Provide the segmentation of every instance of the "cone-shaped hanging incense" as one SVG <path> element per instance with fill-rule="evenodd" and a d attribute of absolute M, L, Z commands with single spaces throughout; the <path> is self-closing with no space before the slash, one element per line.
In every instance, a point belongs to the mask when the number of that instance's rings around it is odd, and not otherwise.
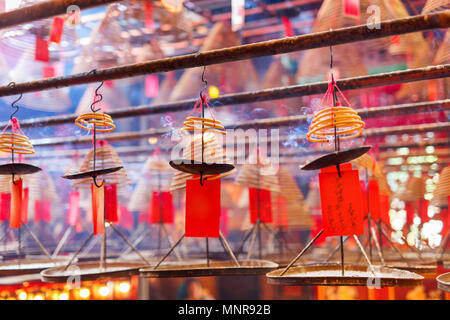
<path fill-rule="evenodd" d="M 433 193 L 433 197 L 431 201 L 431 204 L 436 206 L 443 207 L 449 207 L 450 187 L 450 166 L 446 166 L 441 172 L 439 176 L 439 180 L 436 185 Z"/>

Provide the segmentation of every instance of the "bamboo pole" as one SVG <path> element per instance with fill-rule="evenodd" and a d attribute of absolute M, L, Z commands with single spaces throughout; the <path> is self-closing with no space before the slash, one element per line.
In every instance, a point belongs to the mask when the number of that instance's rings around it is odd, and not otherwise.
<path fill-rule="evenodd" d="M 6 12 L 0 14 L 0 29 L 10 27 L 21 24 L 28 23 L 35 21 L 69 13 L 68 10 L 71 6 L 77 6 L 81 10 L 105 5 L 116 2 L 120 0 L 52 0 L 50 1 L 45 1 L 32 5 Z"/>
<path fill-rule="evenodd" d="M 18 83 L 14 87 L 6 86 L 0 86 L 0 97 L 22 93 L 39 91 L 103 81 L 127 78 L 142 75 L 223 63 L 293 52 L 302 50 L 311 49 L 380 38 L 390 36 L 433 29 L 450 27 L 450 9 L 436 13 L 380 22 L 380 28 L 372 28 L 372 26 L 364 25 L 337 29 L 335 30 L 273 40 L 192 54 L 132 64 L 71 75 L 37 80 L 28 82 Z"/>
<path fill-rule="evenodd" d="M 418 81 L 436 79 L 450 76 L 450 64 L 407 70 L 343 79 L 335 81 L 342 91 Z M 224 95 L 215 99 L 210 99 L 210 104 L 216 108 L 228 105 L 233 105 L 256 102 L 298 97 L 322 93 L 327 90 L 328 82 L 320 82 L 318 83 L 306 84 L 275 88 L 257 91 Z M 165 104 L 133 107 L 129 107 L 108 112 L 109 115 L 115 119 L 172 112 L 177 112 L 192 109 L 196 101 L 195 99 L 181 101 Z M 434 102 L 426 102 L 393 106 L 387 106 L 383 108 L 359 109 L 360 116 L 365 117 L 377 113 L 383 116 L 388 111 L 391 115 L 405 114 L 406 109 L 413 112 L 416 107 L 419 110 L 430 111 L 434 108 L 448 108 L 448 99 Z M 21 120 L 21 127 L 59 125 L 74 122 L 77 116 L 76 114 L 71 114 L 67 115 L 62 115 Z M 287 117 L 286 121 L 301 121 L 305 116 L 296 116 L 299 118 L 291 118 Z M 2 122 L 0 127 L 6 126 L 8 122 Z M 407 106 L 415 106 L 410 108 Z"/>

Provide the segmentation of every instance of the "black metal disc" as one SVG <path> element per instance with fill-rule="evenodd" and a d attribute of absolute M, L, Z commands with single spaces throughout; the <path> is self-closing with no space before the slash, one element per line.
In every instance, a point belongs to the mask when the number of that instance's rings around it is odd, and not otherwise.
<path fill-rule="evenodd" d="M 116 166 L 118 167 L 113 167 L 104 169 L 100 169 L 83 172 L 73 174 L 69 174 L 64 176 L 62 176 L 62 178 L 74 180 L 75 179 L 81 179 L 89 177 L 96 177 L 101 175 L 113 173 L 123 168 L 123 166 Z"/>
<path fill-rule="evenodd" d="M 7 163 L 9 164 L 0 165 L 0 175 L 23 175 L 35 173 L 41 171 L 42 169 L 33 165 L 22 163 Z"/>
<path fill-rule="evenodd" d="M 230 164 L 216 163 L 212 163 L 210 164 L 198 161 L 192 160 L 182 159 L 177 160 L 173 160 L 169 162 L 170 166 L 175 169 L 186 173 L 199 175 L 201 174 L 206 175 L 210 175 L 221 174 L 233 170 L 234 166 Z"/>
<path fill-rule="evenodd" d="M 372 148 L 369 146 L 364 146 L 355 148 L 343 151 L 339 151 L 328 154 L 318 158 L 303 166 L 300 170 L 316 170 L 328 167 L 334 166 L 345 163 L 358 158 L 369 151 Z"/>

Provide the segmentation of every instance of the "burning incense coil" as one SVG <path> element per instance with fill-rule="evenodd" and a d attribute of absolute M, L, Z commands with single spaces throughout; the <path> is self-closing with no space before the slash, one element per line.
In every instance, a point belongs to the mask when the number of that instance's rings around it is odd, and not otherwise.
<path fill-rule="evenodd" d="M 322 110 L 316 113 L 307 133 L 307 139 L 312 142 L 323 142 L 325 143 L 330 141 L 329 137 L 339 136 L 342 140 L 355 138 L 361 135 L 365 124 L 361 119 L 357 112 L 350 108 L 343 106 L 338 107 L 330 107 Z"/>
<path fill-rule="evenodd" d="M 95 130 L 95 132 L 110 132 L 114 130 L 115 126 L 112 119 L 109 115 L 102 113 L 97 113 L 89 113 L 83 114 L 77 117 L 75 124 L 82 129 L 90 131 Z"/>
<path fill-rule="evenodd" d="M 0 134 L 0 151 L 11 153 L 22 154 L 33 154 L 35 153 L 32 145 L 27 136 L 19 133 L 12 133 L 4 132 Z"/>
<path fill-rule="evenodd" d="M 431 201 L 432 204 L 436 206 L 442 207 L 446 207 L 450 204 L 448 204 L 448 199 L 450 196 L 450 166 L 444 168 L 440 174 L 438 184 L 437 182 L 436 187 L 433 193 L 433 197 Z"/>
<path fill-rule="evenodd" d="M 225 129 L 221 122 L 221 121 L 213 119 L 204 118 L 198 117 L 187 117 L 183 123 L 184 127 L 180 130 L 184 131 L 197 132 L 199 131 L 204 132 L 208 131 L 222 134 L 226 135 Z"/>

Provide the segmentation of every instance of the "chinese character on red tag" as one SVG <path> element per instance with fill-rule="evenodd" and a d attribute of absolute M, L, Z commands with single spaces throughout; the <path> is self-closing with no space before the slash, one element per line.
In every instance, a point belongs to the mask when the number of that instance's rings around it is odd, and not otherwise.
<path fill-rule="evenodd" d="M 220 219 L 220 214 L 221 206 L 220 202 L 221 188 L 221 182 L 219 178 L 214 180 L 205 180 L 202 186 L 198 180 L 187 180 L 186 185 L 186 203 L 185 226 L 185 235 L 188 237 L 210 237 L 219 238 Z"/>
<path fill-rule="evenodd" d="M 254 188 L 249 188 L 249 203 L 250 217 L 250 221 L 253 225 L 255 223 L 258 217 L 259 217 L 262 222 L 267 223 L 272 223 L 272 215 L 271 198 L 271 194 L 269 190 L 260 189 Z"/>
<path fill-rule="evenodd" d="M 321 203 L 324 231 L 324 236 L 360 235 L 364 233 L 363 223 L 362 202 L 362 194 L 357 170 L 352 170 L 351 164 L 344 164 L 340 166 L 340 178 L 335 166 L 323 169 L 319 175 L 319 179 L 321 198 Z"/>

